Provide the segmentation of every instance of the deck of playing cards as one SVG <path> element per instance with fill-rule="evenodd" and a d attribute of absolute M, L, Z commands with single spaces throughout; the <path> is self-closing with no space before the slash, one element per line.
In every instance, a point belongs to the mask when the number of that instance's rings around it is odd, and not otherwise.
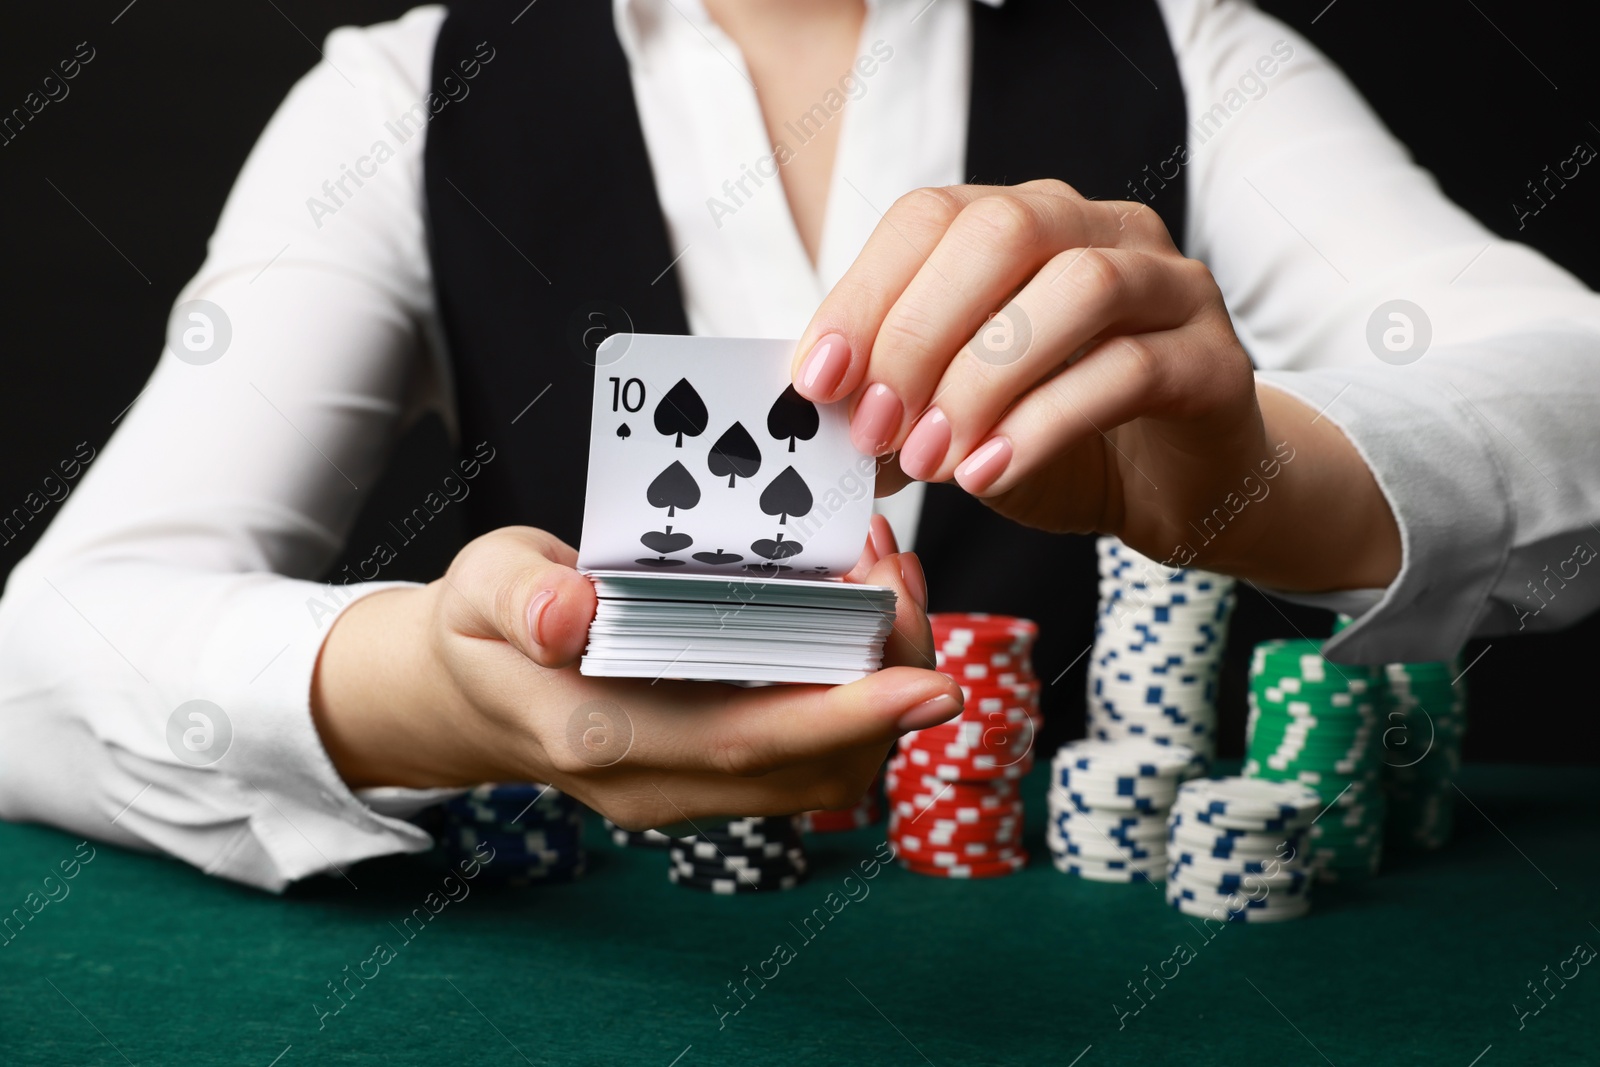
<path fill-rule="evenodd" d="M 578 567 L 594 581 L 599 603 L 580 671 L 590 676 L 676 678 L 741 682 L 848 683 L 878 669 L 895 614 L 895 593 L 889 588 L 843 582 L 863 551 L 871 515 L 876 462 L 853 449 L 843 404 L 816 405 L 800 396 L 789 383 L 792 341 L 616 334 L 598 347 L 585 510 Z"/>

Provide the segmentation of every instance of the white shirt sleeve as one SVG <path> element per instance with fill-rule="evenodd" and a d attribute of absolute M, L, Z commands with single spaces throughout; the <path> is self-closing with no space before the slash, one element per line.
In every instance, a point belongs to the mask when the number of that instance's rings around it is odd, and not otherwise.
<path fill-rule="evenodd" d="M 1369 661 L 1447 659 L 1473 634 L 1566 626 L 1600 605 L 1600 576 L 1582 573 L 1600 538 L 1600 297 L 1532 248 L 1497 237 L 1442 195 L 1431 175 L 1415 165 L 1334 65 L 1304 38 L 1240 0 L 1162 0 L 1189 102 L 1187 252 L 1210 265 L 1263 380 L 1298 397 L 1342 429 L 1370 465 L 1399 522 L 1404 548 L 1403 570 L 1389 588 L 1299 599 L 1355 613 L 1361 618 L 1327 646 L 1337 657 Z M 1413 318 L 1413 357 L 1426 328 L 1427 348 L 1414 362 L 1397 366 L 1379 359 L 1369 341 L 1369 319 L 1392 300 L 1407 300 L 1423 311 Z M 1384 313 L 1378 329 L 1398 324 Z"/>
<path fill-rule="evenodd" d="M 340 607 L 391 582 L 332 587 L 309 581 L 333 560 L 399 432 L 426 404 L 442 405 L 443 375 L 431 351 L 432 300 L 421 208 L 422 99 L 430 81 L 432 44 L 444 12 L 430 7 L 389 25 L 330 34 L 324 60 L 295 87 L 258 141 L 229 198 L 201 270 L 177 300 L 213 303 L 232 336 L 214 362 L 180 359 L 170 347 L 103 452 L 92 460 L 40 542 L 10 575 L 0 610 L 0 817 L 49 822 L 92 837 L 173 854 L 210 873 L 274 890 L 314 872 L 340 872 L 362 857 L 429 848 L 427 834 L 394 816 L 421 806 L 433 794 L 381 789 L 364 802 L 345 786 L 325 753 L 309 714 L 310 679 L 323 639 Z M 202 720 L 168 721 L 192 699 L 216 704 L 209 750 Z"/>

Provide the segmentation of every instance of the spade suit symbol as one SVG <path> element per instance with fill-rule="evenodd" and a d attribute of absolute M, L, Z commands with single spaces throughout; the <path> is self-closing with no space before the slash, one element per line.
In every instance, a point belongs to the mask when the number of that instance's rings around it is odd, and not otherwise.
<path fill-rule="evenodd" d="M 800 395 L 791 384 L 772 405 L 767 416 L 767 425 L 770 436 L 780 440 L 787 438 L 789 442 L 788 452 L 794 452 L 796 439 L 809 440 L 818 432 L 820 416 L 814 404 Z"/>
<path fill-rule="evenodd" d="M 804 516 L 812 510 L 813 498 L 808 486 L 792 466 L 785 468 L 762 493 L 758 503 L 765 514 L 780 517 L 780 524 L 784 524 L 789 516 Z"/>
<path fill-rule="evenodd" d="M 693 557 L 697 561 L 714 566 L 721 566 L 742 561 L 744 557 L 738 554 L 724 552 L 719 549 L 715 552 L 703 552 L 695 553 Z"/>
<path fill-rule="evenodd" d="M 676 435 L 675 447 L 682 447 L 684 436 L 698 437 L 706 428 L 709 416 L 703 400 L 687 379 L 680 379 L 665 395 L 655 409 L 653 418 L 655 427 L 660 434 L 668 436 Z"/>
<path fill-rule="evenodd" d="M 625 440 L 631 436 L 631 429 L 625 422 L 617 428 L 616 434 L 619 438 Z"/>
<path fill-rule="evenodd" d="M 797 541 L 783 541 L 783 535 L 779 534 L 776 540 L 770 539 L 761 539 L 752 543 L 751 547 L 754 552 L 763 557 L 774 561 L 790 558 L 799 554 L 803 551 L 803 545 Z"/>
<path fill-rule="evenodd" d="M 678 552 L 693 545 L 693 539 L 690 535 L 682 533 L 673 533 L 670 524 L 665 531 L 648 531 L 640 537 L 640 541 L 649 549 L 662 555 Z"/>
<path fill-rule="evenodd" d="M 761 457 L 759 447 L 740 422 L 735 422 L 712 446 L 707 461 L 710 472 L 719 477 L 728 477 L 728 488 L 736 488 L 736 478 L 751 478 L 757 473 L 761 465 Z"/>
<path fill-rule="evenodd" d="M 635 562 L 642 565 L 657 568 L 666 568 L 682 566 L 686 565 L 685 561 L 663 557 L 655 558 L 646 557 L 637 559 Z"/>
<path fill-rule="evenodd" d="M 669 518 L 675 515 L 677 509 L 691 509 L 697 505 L 701 496 L 700 489 L 689 471 L 679 461 L 674 461 L 647 488 L 647 500 L 653 507 L 666 508 Z"/>

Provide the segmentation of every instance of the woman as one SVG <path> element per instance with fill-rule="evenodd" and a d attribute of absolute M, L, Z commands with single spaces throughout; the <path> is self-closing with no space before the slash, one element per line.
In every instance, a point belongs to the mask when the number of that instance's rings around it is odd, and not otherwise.
<path fill-rule="evenodd" d="M 472 1 L 329 37 L 325 60 L 293 90 L 242 171 L 200 273 L 180 296 L 164 357 L 141 398 L 8 587 L 0 611 L 0 812 L 178 856 L 210 872 L 271 889 L 373 855 L 426 848 L 427 836 L 402 819 L 449 788 L 486 780 L 549 780 L 627 826 L 845 805 L 861 793 L 897 734 L 954 716 L 959 694 L 927 666 L 926 579 L 894 536 L 948 534 L 944 573 L 1033 575 L 1050 561 L 1004 553 L 1015 527 L 1114 533 L 1154 557 L 1223 570 L 1365 614 L 1339 640 L 1357 658 L 1441 658 L 1476 628 L 1511 623 L 1524 579 L 1594 517 L 1592 414 L 1600 313 L 1594 295 L 1532 251 L 1495 239 L 1444 199 L 1309 43 L 1233 0 L 1048 4 L 1040 0 L 703 0 L 546 0 L 518 11 Z M 627 326 L 642 331 L 797 337 L 795 385 L 812 400 L 849 402 L 856 446 L 886 459 L 878 492 L 891 492 L 854 577 L 894 586 L 901 604 L 890 668 L 851 686 L 762 690 L 585 679 L 574 670 L 595 601 L 572 567 L 584 472 L 569 443 L 584 439 L 594 338 Z M 426 407 L 441 409 L 463 443 L 460 504 L 476 539 L 427 587 L 381 582 L 382 553 L 350 581 L 317 584 L 398 432 Z M 199 698 L 221 709 L 227 745 L 184 746 L 183 705 Z M 612 763 L 578 741 L 599 701 L 627 754 Z M 1556 623 L 1596 601 L 1579 589 L 1539 621 Z"/>

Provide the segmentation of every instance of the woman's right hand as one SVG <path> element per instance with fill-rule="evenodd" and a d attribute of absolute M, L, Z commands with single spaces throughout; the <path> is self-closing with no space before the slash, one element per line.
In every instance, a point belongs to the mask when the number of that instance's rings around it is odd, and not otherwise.
<path fill-rule="evenodd" d="M 766 815 L 848 806 L 862 796 L 897 736 L 953 717 L 961 707 L 956 683 L 933 671 L 923 574 L 914 556 L 897 552 L 886 523 L 876 517 L 864 555 L 850 579 L 895 588 L 899 609 L 881 672 L 844 686 L 787 685 L 748 689 L 723 684 L 584 677 L 576 669 L 596 607 L 592 584 L 574 569 L 575 551 L 546 532 L 524 526 L 500 529 L 468 543 L 442 578 L 422 588 L 377 592 L 351 605 L 336 622 L 324 646 L 313 687 L 313 715 L 333 762 L 351 786 L 466 786 L 488 781 L 548 781 L 627 828 L 653 827 L 721 815 Z"/>

